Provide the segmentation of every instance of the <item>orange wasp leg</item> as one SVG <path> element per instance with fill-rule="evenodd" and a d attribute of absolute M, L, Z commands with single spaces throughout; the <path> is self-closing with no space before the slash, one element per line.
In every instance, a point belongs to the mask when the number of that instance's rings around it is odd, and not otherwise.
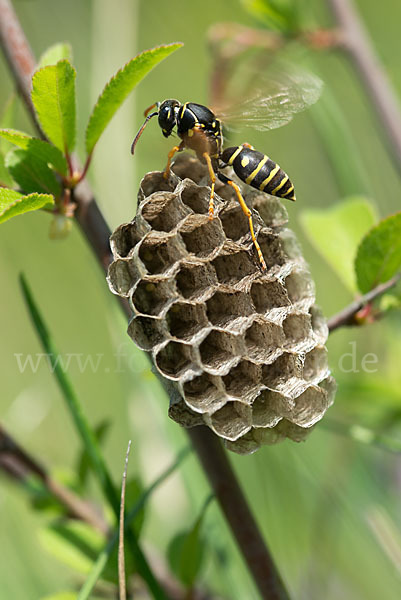
<path fill-rule="evenodd" d="M 206 151 L 202 154 L 206 161 L 208 169 L 211 182 L 211 190 L 209 204 L 209 219 L 212 220 L 214 215 L 214 196 L 216 177 L 215 173 L 213 169 L 212 162 L 210 156 Z"/>
<path fill-rule="evenodd" d="M 176 153 L 181 151 L 185 148 L 182 142 L 179 146 L 174 146 L 170 151 L 168 154 L 168 159 L 167 164 L 165 170 L 163 174 L 164 179 L 168 179 L 170 175 L 170 173 L 171 163 L 173 158 Z"/>
<path fill-rule="evenodd" d="M 242 196 L 240 189 L 237 184 L 223 175 L 219 173 L 219 178 L 225 183 L 233 188 L 236 194 L 237 198 L 244 213 L 248 219 L 251 236 L 252 240 L 257 252 L 261 266 L 261 267 L 264 272 L 267 268 L 260 246 L 255 236 L 251 211 L 246 204 Z"/>

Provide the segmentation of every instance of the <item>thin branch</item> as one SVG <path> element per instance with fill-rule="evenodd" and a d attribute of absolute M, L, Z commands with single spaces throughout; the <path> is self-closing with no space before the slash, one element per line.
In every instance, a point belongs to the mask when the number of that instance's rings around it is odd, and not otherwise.
<path fill-rule="evenodd" d="M 392 150 L 391 157 L 395 162 L 397 169 L 401 172 L 401 116 L 400 105 L 396 94 L 378 58 L 372 45 L 367 32 L 351 0 L 328 0 L 337 22 L 337 26 L 340 31 L 344 50 L 348 53 L 364 85 L 377 114 Z"/>
<path fill-rule="evenodd" d="M 358 325 L 358 323 L 355 319 L 356 314 L 366 305 L 370 303 L 375 299 L 380 296 L 393 287 L 401 280 L 401 272 L 386 282 L 377 286 L 369 292 L 329 319 L 327 323 L 330 333 L 341 326 L 349 326 Z"/>
<path fill-rule="evenodd" d="M 239 548 L 253 575 L 255 583 L 259 589 L 262 599 L 271 600 L 286 600 L 288 596 L 268 549 L 253 518 L 239 485 L 220 443 L 205 426 L 188 430 L 188 434 L 197 451 L 204 469 L 238 544 Z M 110 231 L 86 181 L 82 181 L 74 191 L 74 200 L 78 206 L 75 216 L 94 253 L 103 269 L 106 270 L 111 258 L 109 243 Z M 5 53 L 9 56 L 11 70 L 20 87 L 24 89 L 23 98 L 29 104 L 30 81 L 26 77 L 26 64 L 32 65 L 35 63 L 21 27 L 11 7 L 9 0 L 0 0 L 0 24 L 6 18 L 9 24 L 1 40 Z M 11 29 L 18 31 L 19 47 L 15 52 L 10 52 L 7 31 Z M 127 316 L 132 316 L 127 302 L 120 303 Z M 166 381 L 160 375 L 159 380 L 167 392 L 168 388 Z"/>
<path fill-rule="evenodd" d="M 35 112 L 30 95 L 32 75 L 35 68 L 35 61 L 29 44 L 20 25 L 12 4 L 7 0 L 0 0 L 0 41 L 5 57 L 12 72 L 19 91 L 20 92 L 34 122 L 36 127 L 39 128 L 37 121 Z"/>
<path fill-rule="evenodd" d="M 74 493 L 51 478 L 43 466 L 41 465 L 30 455 L 5 431 L 4 427 L 0 426 L 0 467 L 16 480 L 23 481 L 32 474 L 38 477 L 52 496 L 60 502 L 60 504 L 66 508 L 69 516 L 84 521 L 105 535 L 109 534 L 109 529 L 107 524 L 101 516 L 95 511 L 93 506 L 80 498 Z"/>

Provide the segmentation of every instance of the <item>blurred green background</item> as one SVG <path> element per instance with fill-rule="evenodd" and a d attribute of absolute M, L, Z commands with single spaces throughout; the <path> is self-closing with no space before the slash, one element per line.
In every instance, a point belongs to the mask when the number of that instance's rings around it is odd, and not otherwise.
<path fill-rule="evenodd" d="M 2 287 L 0 316 L 1 418 L 8 431 L 53 472 L 64 476 L 74 467 L 80 446 L 57 386 L 43 358 L 36 369 L 19 369 L 18 358 L 32 354 L 34 362 L 42 351 L 27 314 L 18 285 L 18 273 L 24 271 L 62 354 L 78 354 L 95 362 L 83 368 L 73 359 L 68 371 L 91 422 L 112 421 L 104 451 L 116 482 L 120 479 L 128 437 L 134 439 L 129 468 L 148 484 L 172 461 L 176 451 L 187 443 L 185 432 L 167 418 L 167 399 L 149 369 L 146 359 L 125 334 L 126 324 L 83 237 L 76 226 L 66 242 L 48 240 L 49 215 L 33 213 L 3 224 L 0 231 L 0 278 Z M 401 474 L 398 457 L 387 450 L 332 433 L 322 422 L 304 444 L 285 443 L 276 447 L 267 447 L 248 457 L 231 456 L 250 503 L 294 599 L 399 599 L 401 588 Z M 171 97 L 207 104 L 211 63 L 206 40 L 207 29 L 216 22 L 233 21 L 254 27 L 255 23 L 238 1 L 146 0 L 87 1 L 17 0 L 14 4 L 37 57 L 57 40 L 71 42 L 77 74 L 79 148 L 83 150 L 83 129 L 95 100 L 109 77 L 139 51 L 165 42 L 183 41 L 186 45 L 156 68 L 142 83 L 113 120 L 99 144 L 88 176 L 111 229 L 134 216 L 138 181 L 146 171 L 163 168 L 170 145 L 154 122 L 149 125 L 132 160 L 129 149 L 147 105 Z M 340 385 L 335 404 L 328 417 L 371 427 L 401 412 L 400 319 L 397 315 L 367 328 L 336 331 L 328 341 L 331 368 Z M 341 199 L 342 189 L 336 178 L 311 115 L 306 111 L 285 127 L 268 133 L 244 132 L 233 141 L 247 141 L 274 158 L 296 181 L 297 203 L 287 207 L 291 226 L 298 234 L 316 283 L 318 302 L 328 317 L 353 300 L 348 291 L 307 240 L 299 222 L 304 208 L 330 206 Z M 49 517 L 31 510 L 24 491 L 1 475 L 0 502 L 0 530 L 2 553 L 0 564 L 0 599 L 33 599 L 67 588 L 75 574 L 42 549 L 38 533 Z M 369 195 L 381 217 L 398 211 L 401 186 L 370 105 L 351 66 L 340 53 L 327 51 L 313 57 L 313 65 L 338 103 L 364 169 L 369 175 Z M 195 456 L 191 456 L 180 470 L 153 497 L 146 516 L 144 538 L 162 554 L 174 533 L 192 524 L 209 490 Z M 209 509 L 203 526 L 208 550 L 200 582 L 229 599 L 259 598 L 215 503 Z M 400 41 L 401 3 L 397 0 L 360 0 L 356 4 L 395 88 L 401 93 Z M 4 105 L 14 89 L 3 57 L 0 61 L 0 107 Z M 325 0 L 312 0 L 307 7 L 317 23 L 327 27 L 331 23 Z M 367 353 L 378 355 L 374 373 L 363 372 L 360 362 Z M 22 105 L 18 106 L 15 128 L 32 131 Z M 355 350 L 355 366 L 345 357 L 342 363 L 353 372 L 341 371 L 341 356 Z M 391 435 L 397 435 L 398 421 L 391 419 Z"/>

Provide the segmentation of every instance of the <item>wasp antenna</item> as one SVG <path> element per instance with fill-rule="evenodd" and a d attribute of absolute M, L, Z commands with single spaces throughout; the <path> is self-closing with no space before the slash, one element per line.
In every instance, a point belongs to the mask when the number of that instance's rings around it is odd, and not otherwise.
<path fill-rule="evenodd" d="M 134 155 L 136 145 L 138 141 L 138 140 L 146 126 L 149 120 L 153 117 L 158 115 L 158 111 L 153 113 L 147 116 L 143 124 L 135 137 L 133 142 L 131 146 L 131 154 Z"/>
<path fill-rule="evenodd" d="M 147 117 L 150 111 L 157 106 L 158 108 L 160 103 L 159 102 L 155 102 L 157 103 L 154 103 L 150 106 L 144 111 L 144 116 Z"/>

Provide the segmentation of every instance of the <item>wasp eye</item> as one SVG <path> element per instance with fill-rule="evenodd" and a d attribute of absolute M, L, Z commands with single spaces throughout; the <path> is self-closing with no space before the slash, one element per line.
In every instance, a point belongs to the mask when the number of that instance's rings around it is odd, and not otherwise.
<path fill-rule="evenodd" d="M 174 108 L 171 104 L 172 103 L 167 101 L 166 104 L 162 105 L 159 110 L 158 119 L 159 125 L 161 128 L 164 136 L 167 137 L 171 134 L 172 130 L 176 124 L 176 118 Z"/>

